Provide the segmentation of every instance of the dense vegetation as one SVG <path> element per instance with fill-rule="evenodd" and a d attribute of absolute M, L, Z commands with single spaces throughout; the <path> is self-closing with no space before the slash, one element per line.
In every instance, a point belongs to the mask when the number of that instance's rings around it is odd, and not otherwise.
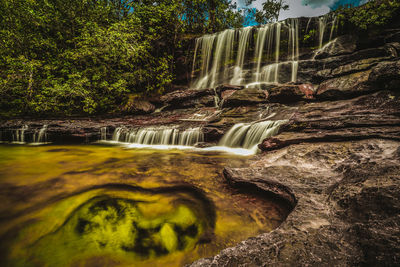
<path fill-rule="evenodd" d="M 280 0 L 266 0 L 262 11 L 246 10 L 239 11 L 232 0 L 72 0 L 68 1 L 58 0 L 0 0 L 0 116 L 49 115 L 67 115 L 100 114 L 116 112 L 133 96 L 154 93 L 161 93 L 169 88 L 174 79 L 176 51 L 181 46 L 182 35 L 208 33 L 241 26 L 251 11 L 258 22 L 263 23 L 276 20 L 280 10 L 288 8 L 285 2 Z M 394 0 L 377 0 L 368 4 L 363 8 L 342 12 L 343 19 L 363 29 L 373 25 L 381 26 L 388 23 L 398 12 L 400 3 Z M 249 5 L 253 0 L 245 0 Z"/>
<path fill-rule="evenodd" d="M 382 27 L 387 25 L 397 19 L 400 14 L 400 2 L 397 0 L 374 0 L 376 1 L 371 1 L 362 6 L 358 8 L 341 7 L 338 11 L 340 20 L 341 19 L 342 22 L 346 22 L 355 28 L 360 31 L 371 30 L 378 30 Z"/>
<path fill-rule="evenodd" d="M 152 92 L 160 92 L 169 86 L 173 78 L 173 59 L 175 50 L 179 45 L 179 36 L 184 33 L 196 32 L 201 33 L 216 31 L 230 27 L 239 27 L 242 23 L 243 18 L 231 1 L 223 0 L 186 0 L 182 1 L 170 0 L 155 1 L 147 0 L 136 1 L 128 0 L 73 0 L 69 1 L 57 0 L 0 0 L 0 7 L 0 111 L 2 116 L 9 116 L 31 114 L 89 114 L 115 111 L 132 93 L 141 94 Z"/>

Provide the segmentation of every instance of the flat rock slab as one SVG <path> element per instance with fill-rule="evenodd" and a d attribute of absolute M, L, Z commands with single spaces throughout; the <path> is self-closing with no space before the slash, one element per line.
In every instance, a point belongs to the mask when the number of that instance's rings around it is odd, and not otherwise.
<path fill-rule="evenodd" d="M 394 266 L 400 263 L 400 142 L 384 140 L 373 139 L 364 141 L 295 145 L 260 156 L 248 168 L 236 169 L 225 168 L 225 178 L 230 182 L 241 181 L 243 189 L 250 185 L 268 184 L 272 181 L 279 181 L 281 188 L 289 188 L 296 198 L 297 204 L 285 222 L 274 231 L 243 241 L 236 246 L 222 251 L 216 256 L 195 261 L 191 266 L 358 266 Z M 282 198 L 287 198 L 286 194 L 283 190 Z"/>

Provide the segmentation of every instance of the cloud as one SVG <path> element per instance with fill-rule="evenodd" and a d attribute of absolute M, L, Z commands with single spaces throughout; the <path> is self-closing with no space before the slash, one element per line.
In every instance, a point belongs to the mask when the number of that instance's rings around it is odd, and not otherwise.
<path fill-rule="evenodd" d="M 325 2 L 325 4 L 322 4 L 318 6 L 314 5 L 303 5 L 301 1 L 297 0 L 288 0 L 284 1 L 289 5 L 289 10 L 282 10 L 280 13 L 279 20 L 282 20 L 287 18 L 306 17 L 310 17 L 323 15 L 327 13 L 331 10 L 328 4 L 334 1 L 330 0 L 324 0 L 320 1 L 312 0 L 314 2 Z"/>
<path fill-rule="evenodd" d="M 331 10 L 334 10 L 341 6 L 351 5 L 354 6 L 358 6 L 367 2 L 369 1 L 367 0 L 302 0 L 302 4 L 305 5 L 309 6 L 313 8 L 317 8 L 319 7 L 326 6 L 330 7 Z"/>
<path fill-rule="evenodd" d="M 289 10 L 284 11 L 283 9 L 280 13 L 279 20 L 283 20 L 287 18 L 306 17 L 310 17 L 323 15 L 331 11 L 336 9 L 340 6 L 350 4 L 356 6 L 363 4 L 370 0 L 300 0 L 284 0 L 289 6 Z M 252 3 L 250 7 L 260 9 L 262 9 L 262 4 L 266 0 L 257 0 Z M 245 0 L 235 0 L 239 8 L 245 7 Z"/>
<path fill-rule="evenodd" d="M 312 8 L 318 8 L 324 6 L 330 6 L 336 2 L 338 1 L 334 0 L 302 0 L 302 5 L 311 7 Z"/>

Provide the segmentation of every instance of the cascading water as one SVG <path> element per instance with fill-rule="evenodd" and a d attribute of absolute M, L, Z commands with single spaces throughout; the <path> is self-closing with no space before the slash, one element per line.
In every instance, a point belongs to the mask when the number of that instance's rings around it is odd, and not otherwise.
<path fill-rule="evenodd" d="M 29 127 L 26 125 L 25 125 L 19 129 L 15 130 L 14 134 L 13 135 L 13 142 L 18 143 L 25 143 L 25 131 L 28 130 Z"/>
<path fill-rule="evenodd" d="M 196 40 L 196 48 L 195 57 L 193 63 L 193 72 L 194 72 L 196 61 L 196 57 L 198 48 L 201 47 L 201 59 L 202 57 L 200 77 L 192 86 L 194 88 L 205 88 L 207 85 L 209 81 L 209 71 L 212 54 L 214 43 L 215 37 L 216 39 L 217 34 L 214 34 L 210 35 L 206 35 L 197 39 Z"/>
<path fill-rule="evenodd" d="M 329 14 L 319 17 L 318 21 L 319 41 L 319 49 L 321 49 L 323 45 L 324 37 L 325 30 L 331 20 L 331 28 L 329 38 L 329 42 L 332 40 L 335 28 L 337 22 L 337 18 L 335 14 Z"/>
<path fill-rule="evenodd" d="M 235 124 L 223 137 L 220 141 L 218 145 L 223 146 L 235 148 L 242 148 L 250 150 L 256 152 L 258 149 L 257 145 L 267 138 L 277 134 L 281 125 L 287 122 L 286 120 L 279 120 L 275 121 L 264 121 L 253 123 L 243 123 Z"/>
<path fill-rule="evenodd" d="M 199 142 L 204 142 L 204 136 L 200 128 L 192 128 L 184 130 L 180 130 L 177 128 L 166 128 L 164 127 L 154 128 L 129 129 L 122 127 L 118 127 L 120 128 L 116 128 L 113 134 L 112 141 L 118 142 L 122 142 L 135 144 L 148 145 L 159 145 L 182 146 L 192 146 Z"/>
<path fill-rule="evenodd" d="M 263 84 L 270 84 L 292 82 L 296 82 L 299 64 L 300 40 L 303 40 L 303 36 L 308 35 L 306 39 L 315 36 L 313 32 L 317 31 L 315 42 L 321 49 L 325 41 L 332 40 L 339 21 L 335 14 L 331 13 L 317 18 L 315 23 L 310 23 L 316 19 L 311 17 L 307 22 L 305 32 L 300 26 L 299 19 L 290 19 L 261 26 L 246 27 L 239 29 L 229 29 L 218 33 L 206 35 L 196 39 L 195 50 L 192 72 L 192 77 L 198 76 L 192 81 L 191 88 L 195 89 L 210 88 L 226 83 L 234 85 L 244 85 L 249 88 Z M 316 27 L 316 29 L 309 32 L 310 27 Z M 287 48 L 288 54 L 284 53 Z M 313 45 L 307 47 L 312 49 Z"/>
<path fill-rule="evenodd" d="M 100 130 L 100 140 L 102 141 L 106 141 L 107 139 L 107 127 L 102 127 Z"/>
<path fill-rule="evenodd" d="M 294 82 L 297 80 L 298 63 L 299 53 L 299 43 L 298 24 L 298 20 L 296 19 L 290 19 L 288 20 L 289 30 L 289 43 L 288 60 L 292 60 L 292 72 L 291 81 Z"/>
<path fill-rule="evenodd" d="M 36 144 L 46 143 L 47 141 L 47 125 L 43 125 L 43 126 L 38 132 L 36 131 L 33 136 L 33 143 Z"/>
<path fill-rule="evenodd" d="M 231 29 L 218 33 L 201 37 L 196 39 L 195 52 L 193 63 L 193 77 L 196 72 L 197 68 L 200 68 L 198 78 L 192 82 L 191 88 L 198 89 L 213 87 L 223 83 L 229 83 L 235 85 L 255 86 L 264 83 L 295 82 L 297 78 L 299 51 L 299 24 L 298 19 L 289 19 L 285 21 L 268 24 L 261 27 L 247 27 L 235 30 Z M 281 77 L 285 73 L 287 68 L 282 68 L 281 74 L 281 65 L 291 64 L 291 75 L 287 77 Z M 281 57 L 281 49 L 287 48 L 288 53 L 285 59 Z M 254 51 L 254 58 L 248 55 L 250 51 Z M 235 54 L 237 59 L 232 59 Z M 197 52 L 201 49 L 201 53 Z"/>
<path fill-rule="evenodd" d="M 257 55 L 257 68 L 255 71 L 256 79 L 249 84 L 268 83 L 278 83 L 279 69 L 280 42 L 281 38 L 281 31 L 282 23 L 278 22 L 273 24 L 267 24 L 263 29 L 259 30 L 259 34 L 257 37 L 256 53 Z M 262 63 L 262 58 L 264 50 L 265 45 L 267 44 L 266 55 L 271 58 L 275 53 L 274 63 L 264 66 L 260 73 L 260 67 Z M 273 48 L 273 41 L 275 41 L 275 51 Z M 266 39 L 268 40 L 266 43 Z"/>
<path fill-rule="evenodd" d="M 257 60 L 257 64 L 255 72 L 256 78 L 255 77 L 256 82 L 259 82 L 260 74 L 260 70 L 262 59 L 264 49 L 265 45 L 265 41 L 268 35 L 267 52 L 268 55 L 271 48 L 271 44 L 274 24 L 268 24 L 263 27 L 259 29 L 258 30 L 256 45 L 255 53 L 255 57 Z"/>
<path fill-rule="evenodd" d="M 318 24 L 319 40 L 319 49 L 323 48 L 322 47 L 324 35 L 325 30 L 327 21 L 327 16 L 323 16 L 319 18 Z"/>
<path fill-rule="evenodd" d="M 250 34 L 252 30 L 252 27 L 246 27 L 240 30 L 239 39 L 239 45 L 237 54 L 236 65 L 234 69 L 234 73 L 233 78 L 232 78 L 230 83 L 232 84 L 236 84 L 240 85 L 242 84 L 243 76 L 243 67 L 245 60 L 246 53 L 248 49 L 250 37 Z"/>
<path fill-rule="evenodd" d="M 234 35 L 235 31 L 230 29 L 224 31 L 220 34 L 218 35 L 217 40 L 215 55 L 213 61 L 213 65 L 211 70 L 210 79 L 210 87 L 214 87 L 218 81 L 218 72 L 220 68 L 220 64 L 226 65 L 229 61 L 231 56 L 231 51 L 232 51 Z M 224 54 L 224 50 L 225 48 L 225 52 Z"/>
<path fill-rule="evenodd" d="M 337 21 L 338 21 L 336 15 L 335 17 L 334 15 L 333 20 L 330 33 L 329 42 L 332 40 L 335 28 Z"/>

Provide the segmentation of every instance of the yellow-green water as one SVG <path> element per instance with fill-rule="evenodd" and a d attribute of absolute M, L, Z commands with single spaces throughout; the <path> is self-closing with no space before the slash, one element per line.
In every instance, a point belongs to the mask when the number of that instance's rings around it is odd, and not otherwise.
<path fill-rule="evenodd" d="M 287 210 L 274 201 L 237 192 L 226 184 L 221 174 L 224 166 L 240 167 L 245 165 L 248 158 L 233 155 L 172 150 L 165 151 L 125 149 L 121 147 L 93 145 L 77 146 L 17 146 L 1 145 L 0 151 L 0 254 L 2 265 L 9 266 L 181 266 L 200 258 L 217 254 L 220 250 L 233 245 L 249 237 L 275 229 L 287 215 Z"/>

